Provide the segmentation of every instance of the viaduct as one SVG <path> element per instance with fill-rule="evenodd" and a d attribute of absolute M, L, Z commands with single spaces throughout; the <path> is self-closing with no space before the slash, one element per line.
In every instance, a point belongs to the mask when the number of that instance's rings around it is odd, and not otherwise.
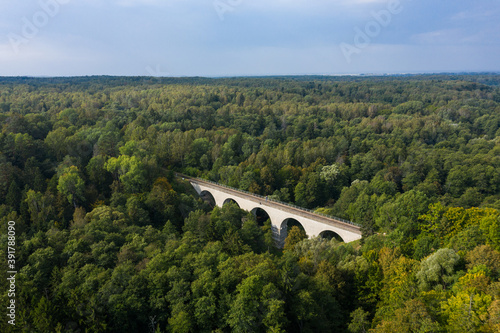
<path fill-rule="evenodd" d="M 285 239 L 287 235 L 287 226 L 290 221 L 299 222 L 309 237 L 323 236 L 327 233 L 332 232 L 337 235 L 345 242 L 349 242 L 357 240 L 361 238 L 361 234 L 360 227 L 348 221 L 341 219 L 319 214 L 306 209 L 273 200 L 267 198 L 198 178 L 193 178 L 182 175 L 178 175 L 189 182 L 201 197 L 211 196 L 218 207 L 222 207 L 226 203 L 234 201 L 242 209 L 251 212 L 255 215 L 259 209 L 265 210 L 271 221 L 273 236 L 278 247 L 283 247 Z"/>

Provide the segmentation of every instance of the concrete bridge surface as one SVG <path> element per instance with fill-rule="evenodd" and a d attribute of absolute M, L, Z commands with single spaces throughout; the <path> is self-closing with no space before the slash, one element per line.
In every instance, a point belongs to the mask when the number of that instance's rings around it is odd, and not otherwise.
<path fill-rule="evenodd" d="M 349 242 L 357 240 L 361 238 L 361 234 L 360 227 L 348 221 L 341 219 L 315 213 L 311 211 L 295 206 L 290 205 L 260 196 L 205 180 L 197 178 L 193 178 L 178 174 L 181 177 L 190 182 L 193 187 L 199 195 L 203 197 L 209 194 L 214 198 L 216 206 L 221 207 L 226 203 L 233 201 L 242 209 L 251 212 L 255 215 L 259 208 L 265 211 L 271 220 L 273 235 L 278 247 L 283 247 L 285 239 L 287 235 L 287 223 L 294 220 L 300 223 L 309 237 L 322 236 L 328 232 L 332 232 L 339 236 L 345 242 Z"/>

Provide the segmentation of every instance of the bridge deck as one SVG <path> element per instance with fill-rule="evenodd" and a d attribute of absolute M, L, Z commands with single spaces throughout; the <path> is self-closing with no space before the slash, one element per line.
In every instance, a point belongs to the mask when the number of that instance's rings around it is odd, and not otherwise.
<path fill-rule="evenodd" d="M 316 212 L 296 206 L 281 202 L 268 198 L 258 195 L 244 191 L 203 179 L 190 177 L 182 174 L 177 174 L 178 177 L 181 177 L 191 182 L 195 182 L 215 189 L 222 190 L 227 193 L 232 193 L 239 196 L 243 196 L 248 200 L 250 200 L 260 204 L 264 203 L 266 205 L 283 210 L 284 211 L 307 218 L 336 227 L 361 235 L 360 226 L 346 220 L 321 214 Z"/>

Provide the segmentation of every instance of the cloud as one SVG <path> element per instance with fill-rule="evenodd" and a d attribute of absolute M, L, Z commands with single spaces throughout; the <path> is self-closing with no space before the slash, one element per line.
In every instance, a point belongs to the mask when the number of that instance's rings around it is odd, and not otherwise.
<path fill-rule="evenodd" d="M 496 20 L 500 12 L 499 8 L 492 8 L 486 9 L 480 8 L 478 9 L 474 9 L 465 11 L 461 11 L 451 16 L 450 19 L 456 21 L 473 20 L 480 21 L 492 19 Z"/>
<path fill-rule="evenodd" d="M 1 75 L 20 73 L 27 75 L 97 74 L 148 75 L 146 68 L 167 70 L 174 75 L 203 75 L 343 73 L 406 71 L 415 68 L 421 71 L 427 64 L 435 70 L 457 56 L 451 50 L 460 49 L 471 58 L 475 56 L 494 69 L 498 69 L 497 61 L 488 61 L 499 57 L 498 48 L 500 24 L 492 12 L 498 12 L 499 6 L 492 6 L 493 0 L 478 0 L 471 2 L 444 0 L 437 3 L 430 0 L 400 0 L 404 9 L 402 13 L 392 17 L 391 23 L 383 28 L 378 35 L 372 38 L 369 46 L 347 66 L 338 46 L 342 42 L 353 43 L 357 29 L 364 30 L 368 22 L 374 21 L 373 11 L 385 10 L 390 0 L 217 0 L 230 6 L 221 20 L 212 0 L 72 0 L 24 47 L 19 57 L 15 58 L 9 50 L 7 33 L 22 33 L 23 16 L 29 18 L 40 9 L 37 0 L 29 2 L 0 1 L 0 44 Z M 460 57 L 465 69 L 471 68 L 469 58 Z M 432 49 L 439 50 L 435 57 L 443 57 L 442 61 L 431 57 Z"/>
<path fill-rule="evenodd" d="M 417 34 L 413 35 L 411 39 L 419 44 L 434 44 L 445 45 L 454 44 L 458 41 L 463 37 L 461 29 L 446 29 L 442 30 L 439 30 Z"/>
<path fill-rule="evenodd" d="M 337 73 L 372 73 L 376 74 L 391 73 L 458 72 L 463 72 L 499 71 L 500 69 L 495 57 L 490 56 L 500 54 L 500 46 L 490 46 L 479 48 L 473 45 L 419 45 L 401 44 L 397 45 L 387 44 L 373 44 L 354 57 L 352 63 L 348 65 L 339 51 L 335 55 Z"/>
<path fill-rule="evenodd" d="M 85 71 L 89 71 L 103 60 L 104 56 L 98 52 L 74 45 L 69 46 L 62 43 L 54 43 L 53 41 L 43 38 L 39 38 L 24 46 L 21 53 L 14 53 L 9 43 L 0 45 L 0 62 L 3 65 L 1 70 L 0 75 L 16 76 L 27 75 L 38 75 L 42 76 L 59 75 L 83 75 Z"/>

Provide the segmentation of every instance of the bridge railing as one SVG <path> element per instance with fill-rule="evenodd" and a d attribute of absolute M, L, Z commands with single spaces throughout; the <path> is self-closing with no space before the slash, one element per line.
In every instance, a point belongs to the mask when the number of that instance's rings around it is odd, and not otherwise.
<path fill-rule="evenodd" d="M 211 183 L 218 186 L 230 189 L 231 190 L 244 193 L 247 195 L 258 198 L 277 203 L 286 206 L 303 211 L 322 216 L 349 224 L 358 227 L 362 227 L 355 223 L 345 219 L 318 212 L 292 204 L 273 199 L 268 197 L 246 191 L 223 184 L 218 183 L 214 181 L 189 176 L 179 173 L 175 173 L 177 177 L 189 179 L 193 179 L 202 182 Z"/>

